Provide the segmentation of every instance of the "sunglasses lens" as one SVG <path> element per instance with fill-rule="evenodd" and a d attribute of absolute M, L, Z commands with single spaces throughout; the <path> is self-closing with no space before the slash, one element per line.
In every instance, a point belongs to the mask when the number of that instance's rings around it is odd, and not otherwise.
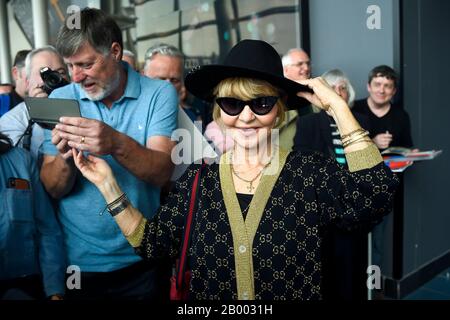
<path fill-rule="evenodd" d="M 239 114 L 243 109 L 243 107 L 239 100 L 233 98 L 223 97 L 221 98 L 217 98 L 216 101 L 219 106 L 223 111 L 229 115 L 234 116 Z"/>
<path fill-rule="evenodd" d="M 268 97 L 260 97 L 252 100 L 252 110 L 255 114 L 260 115 L 264 115 L 269 113 L 272 109 L 276 103 L 278 99 L 278 97 L 270 96 L 266 96 Z"/>
<path fill-rule="evenodd" d="M 277 102 L 278 97 L 272 96 L 267 96 L 265 97 L 259 97 L 249 101 L 243 101 L 234 98 L 226 97 L 217 98 L 216 101 L 222 110 L 229 115 L 234 116 L 238 115 L 244 109 L 245 105 L 249 104 L 251 109 L 255 114 L 260 115 L 264 115 L 269 113 Z"/>

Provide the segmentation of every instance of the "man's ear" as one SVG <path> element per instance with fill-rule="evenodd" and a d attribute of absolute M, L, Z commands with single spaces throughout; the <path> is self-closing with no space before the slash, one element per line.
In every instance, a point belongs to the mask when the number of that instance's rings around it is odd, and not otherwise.
<path fill-rule="evenodd" d="M 123 52 L 122 49 L 122 48 L 118 42 L 113 42 L 112 46 L 111 44 L 111 49 L 110 51 L 112 55 L 113 55 L 116 60 L 117 61 L 121 61 Z"/>
<path fill-rule="evenodd" d="M 18 66 L 15 66 L 11 68 L 11 73 L 13 77 L 13 78 L 15 81 L 20 78 L 20 70 L 16 67 Z"/>

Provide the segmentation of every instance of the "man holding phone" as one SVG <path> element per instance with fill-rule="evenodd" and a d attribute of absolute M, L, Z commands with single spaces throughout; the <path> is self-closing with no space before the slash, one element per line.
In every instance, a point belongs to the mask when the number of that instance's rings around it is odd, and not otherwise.
<path fill-rule="evenodd" d="M 21 102 L 15 107 L 3 115 L 0 119 L 0 131 L 11 139 L 13 143 L 30 151 L 35 160 L 39 161 L 39 149 L 44 140 L 44 133 L 42 128 L 38 124 L 31 125 L 29 112 L 25 102 Z M 25 95 L 28 97 L 39 97 L 44 98 L 48 96 L 47 92 L 43 89 L 44 85 L 40 72 L 42 68 L 47 67 L 60 74 L 64 79 L 69 80 L 67 67 L 64 62 L 61 56 L 53 46 L 45 46 L 33 50 L 29 52 L 25 60 L 25 75 L 26 91 Z"/>
<path fill-rule="evenodd" d="M 79 103 L 82 117 L 62 117 L 53 131 L 46 130 L 46 139 L 43 146 L 44 157 L 41 172 L 41 179 L 48 192 L 58 201 L 60 221 L 64 232 L 69 264 L 80 266 L 81 272 L 81 290 L 68 290 L 68 298 L 79 299 L 100 299 L 117 298 L 150 299 L 161 295 L 157 283 L 158 276 L 155 269 L 145 264 L 136 254 L 108 214 L 104 214 L 106 204 L 94 186 L 76 172 L 72 156 L 72 148 L 102 156 L 110 165 L 130 200 L 149 218 L 154 215 L 159 205 L 160 187 L 168 181 L 172 173 L 171 151 L 174 145 L 170 138 L 176 128 L 178 99 L 175 89 L 165 81 L 150 79 L 140 75 L 127 64 L 121 62 L 123 52 L 122 33 L 115 21 L 100 10 L 85 8 L 80 13 L 81 28 L 69 29 L 65 23 L 59 32 L 56 45 L 68 66 L 74 83 L 51 92 L 51 98 L 76 99 Z"/>

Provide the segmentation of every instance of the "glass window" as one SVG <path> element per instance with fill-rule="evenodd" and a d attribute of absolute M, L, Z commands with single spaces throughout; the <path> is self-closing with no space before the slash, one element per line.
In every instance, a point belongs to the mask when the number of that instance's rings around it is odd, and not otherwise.
<path fill-rule="evenodd" d="M 136 28 L 138 56 L 142 60 L 147 48 L 159 42 L 165 42 L 180 48 L 186 56 L 186 69 L 199 64 L 216 63 L 221 60 L 233 45 L 242 39 L 261 39 L 273 45 L 281 55 L 291 48 L 297 47 L 300 42 L 300 29 L 299 0 L 273 0 L 269 1 L 251 0 L 209 0 L 187 0 L 179 1 L 179 10 L 175 11 L 173 1 L 160 0 L 136 5 L 137 24 Z"/>

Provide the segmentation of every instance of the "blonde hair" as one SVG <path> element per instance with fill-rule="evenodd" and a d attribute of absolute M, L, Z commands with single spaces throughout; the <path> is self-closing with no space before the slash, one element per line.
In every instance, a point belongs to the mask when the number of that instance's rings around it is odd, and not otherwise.
<path fill-rule="evenodd" d="M 257 79 L 236 77 L 232 78 L 228 78 L 221 81 L 215 88 L 213 92 L 215 97 L 233 97 L 245 100 L 249 100 L 259 96 L 280 96 L 275 106 L 277 106 L 277 121 L 275 125 L 275 128 L 284 122 L 286 107 L 284 101 L 281 96 L 285 95 L 277 88 L 266 81 Z M 223 124 L 221 118 L 220 108 L 215 102 L 213 112 L 213 118 L 222 128 Z"/>

